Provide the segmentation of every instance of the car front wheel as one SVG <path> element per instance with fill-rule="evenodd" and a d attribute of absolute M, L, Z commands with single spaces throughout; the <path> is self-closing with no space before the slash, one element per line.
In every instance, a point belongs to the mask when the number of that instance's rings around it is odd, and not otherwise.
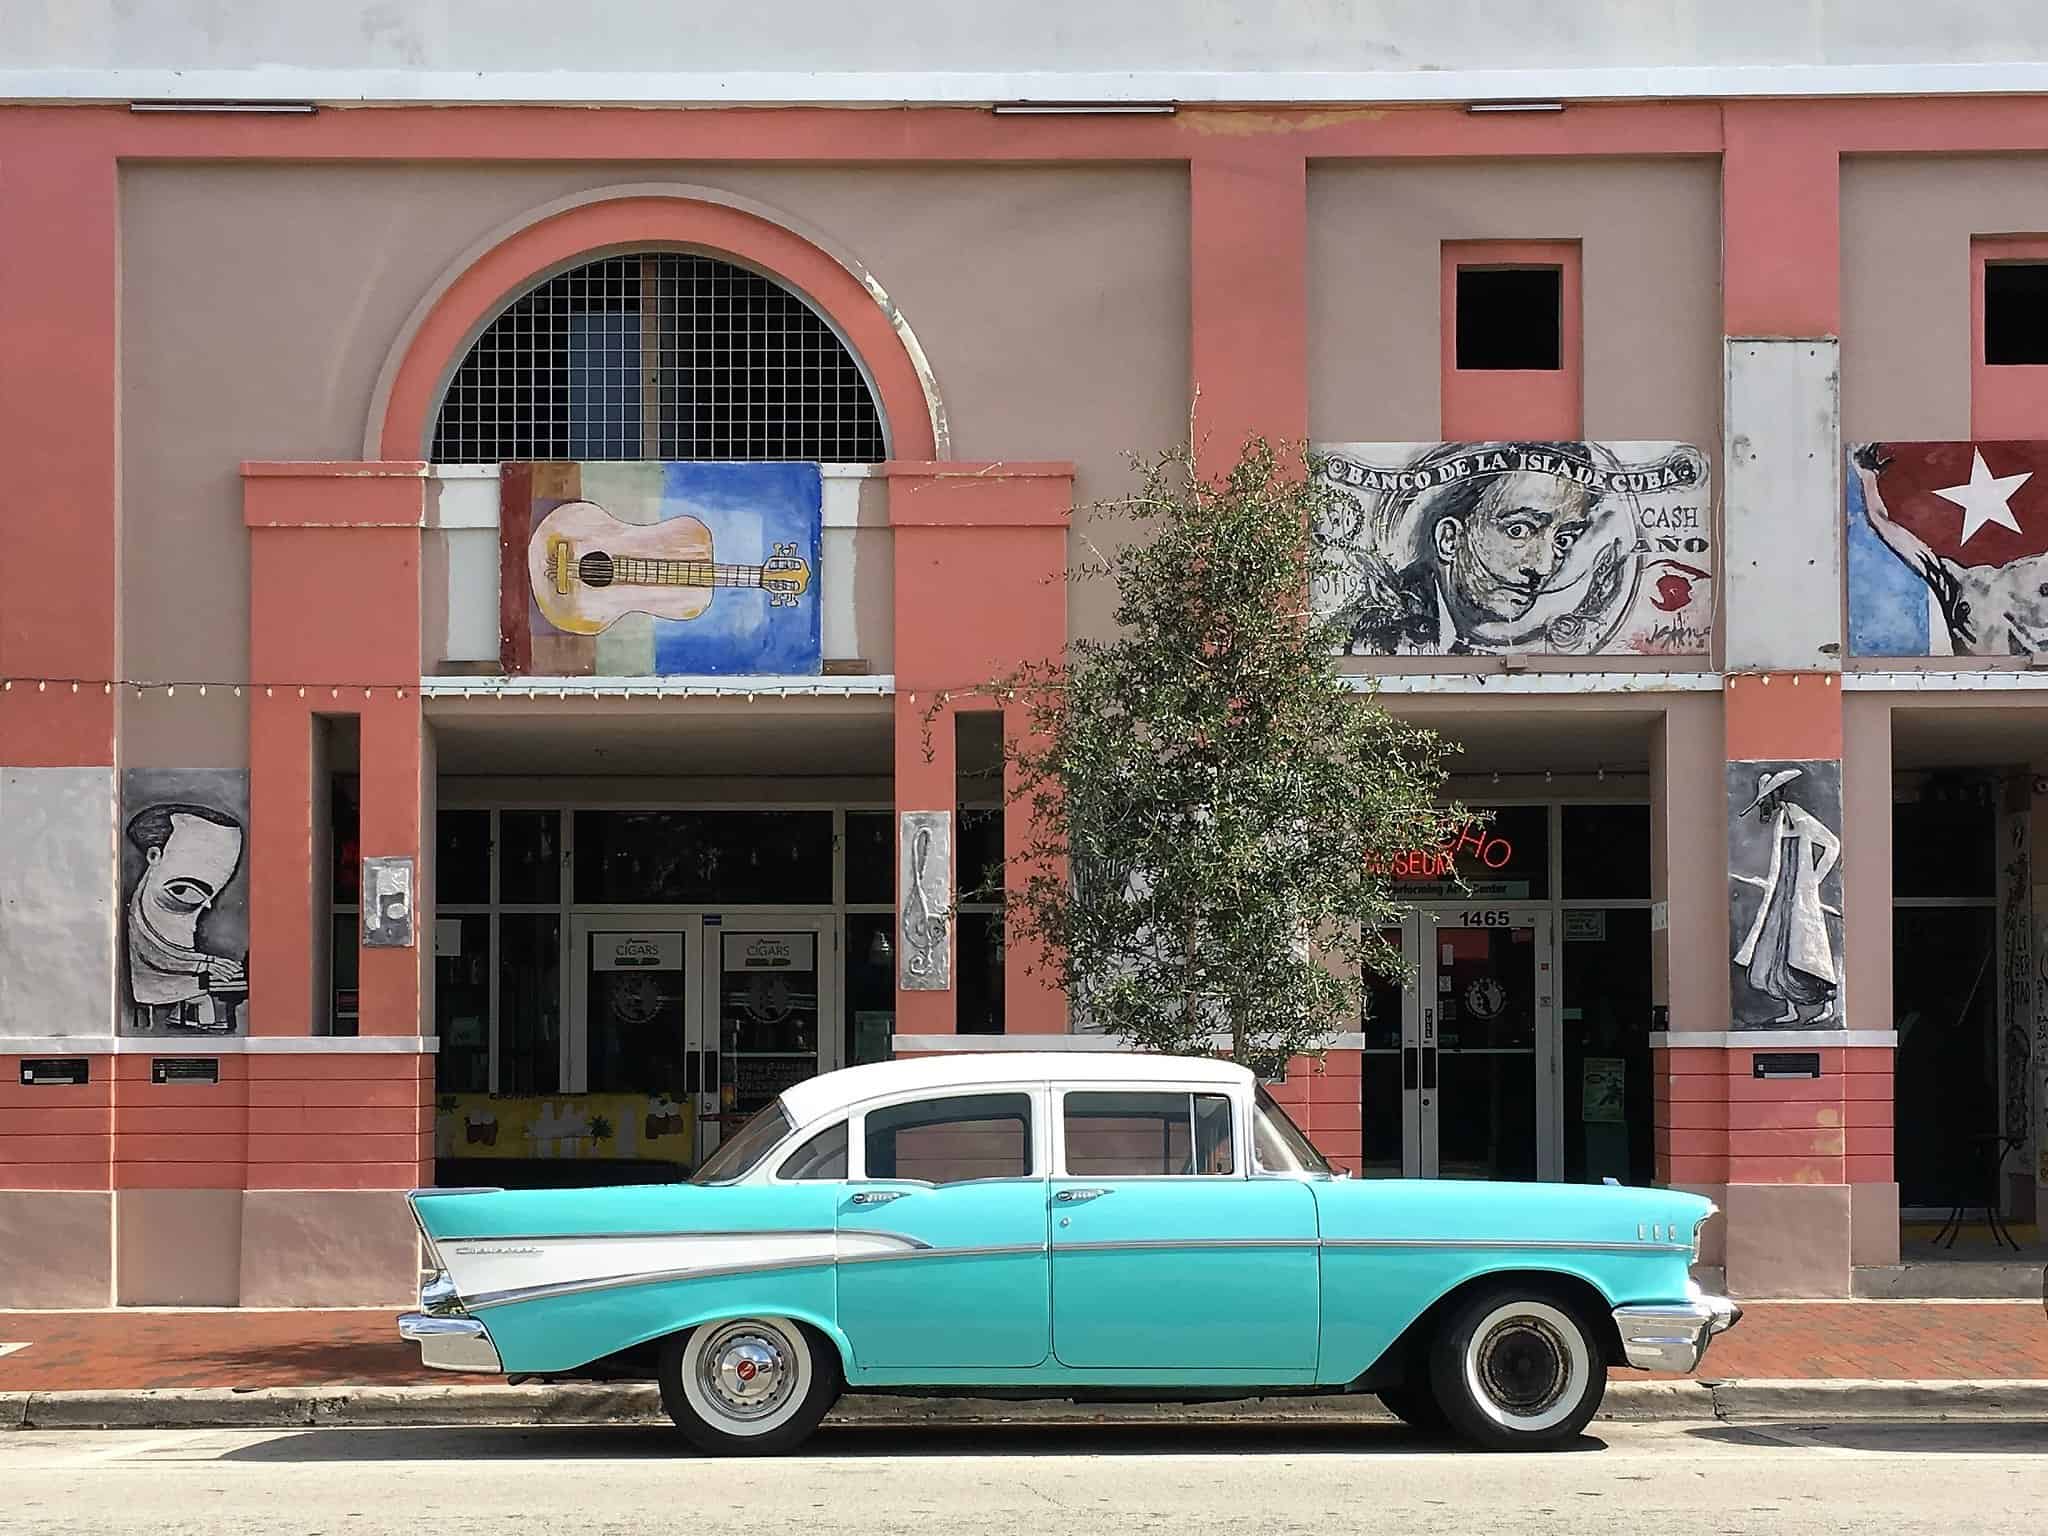
<path fill-rule="evenodd" d="M 663 1406 L 686 1437 L 702 1452 L 723 1455 L 775 1454 L 791 1449 L 811 1434 L 838 1396 L 840 1383 L 837 1356 L 790 1319 L 763 1316 L 707 1324 L 670 1339 L 662 1351 L 659 1382 Z"/>
<path fill-rule="evenodd" d="M 1605 1394 L 1606 1364 L 1593 1332 L 1573 1307 L 1560 1299 L 1511 1287 L 1496 1287 L 1477 1293 L 1454 1311 L 1432 1345 L 1430 1365 L 1434 1394 L 1454 1430 L 1476 1443 L 1495 1449 L 1520 1450 L 1552 1448 L 1576 1438 L 1591 1420 Z"/>

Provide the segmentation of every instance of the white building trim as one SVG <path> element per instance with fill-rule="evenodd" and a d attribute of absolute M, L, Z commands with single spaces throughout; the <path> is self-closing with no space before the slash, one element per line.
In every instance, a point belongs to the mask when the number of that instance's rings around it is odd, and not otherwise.
<path fill-rule="evenodd" d="M 900 1053 L 1003 1052 L 1129 1052 L 1138 1049 L 1119 1036 L 1079 1033 L 1023 1033 L 1015 1034 L 899 1034 L 892 1038 L 893 1049 Z M 1363 1032 L 1345 1032 L 1328 1037 L 1321 1048 L 1325 1050 L 1363 1050 L 1366 1044 Z M 1215 1036 L 1210 1043 L 1212 1049 L 1226 1049 L 1229 1044 L 1228 1036 Z"/>
<path fill-rule="evenodd" d="M 1755 1029 L 1742 1031 L 1654 1031 L 1648 1036 L 1651 1049 L 1682 1048 L 1779 1050 L 1855 1047 L 1896 1049 L 1899 1037 L 1895 1030 L 1837 1030 Z"/>
<path fill-rule="evenodd" d="M 604 676 L 434 677 L 421 680 L 420 695 L 427 699 L 519 699 L 597 697 L 641 699 L 687 697 L 737 697 L 747 699 L 888 697 L 896 693 L 893 673 L 861 676 L 823 677 L 785 675 L 608 677 Z"/>
<path fill-rule="evenodd" d="M 96 1035 L 0 1037 L 0 1056 L 144 1055 L 155 1056 L 326 1055 L 437 1054 L 438 1039 L 430 1036 L 244 1036 L 209 1039 L 134 1037 Z"/>
<path fill-rule="evenodd" d="M 1870 671 L 1843 671 L 1840 684 L 1845 691 L 1884 692 L 2021 692 L 2048 691 L 2048 669 L 1975 668 L 1967 670 L 1943 669 L 1913 669 Z"/>
<path fill-rule="evenodd" d="M 1346 681 L 1354 692 L 1387 694 L 1445 694 L 1555 695 L 1718 692 L 1722 689 L 1722 675 L 1716 672 L 1622 671 L 1502 671 L 1478 672 L 1412 672 L 1377 674 L 1346 674 Z"/>
<path fill-rule="evenodd" d="M 1560 102 L 1605 100 L 2048 94 L 2048 62 L 1840 64 L 1647 65 L 1591 68 L 1326 70 L 738 70 L 691 72 L 616 70 L 476 70 L 358 67 L 109 68 L 68 65 L 0 70 L 0 100 L 133 103 L 508 104 L 668 106 L 907 105 L 985 106 L 1000 103 L 1081 103 L 1115 105 L 1336 105 Z"/>

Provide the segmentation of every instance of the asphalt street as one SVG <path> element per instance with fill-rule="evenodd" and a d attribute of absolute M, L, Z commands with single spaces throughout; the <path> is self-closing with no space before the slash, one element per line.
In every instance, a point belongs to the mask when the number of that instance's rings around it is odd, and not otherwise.
<path fill-rule="evenodd" d="M 2006 1533 L 2035 1527 L 2048 1501 L 2048 1424 L 1958 1420 L 1942 1424 L 1611 1424 L 1570 1450 L 1539 1456 L 1480 1455 L 1426 1440 L 1395 1426 L 1293 1428 L 828 1430 L 793 1458 L 719 1461 L 690 1456 L 667 1430 L 637 1428 L 38 1431 L 0 1433 L 0 1531 L 62 1536 L 128 1532 L 372 1536 L 440 1529 L 646 1536 L 650 1531 L 858 1533 L 1171 1532 L 1428 1532 L 1721 1533 Z"/>

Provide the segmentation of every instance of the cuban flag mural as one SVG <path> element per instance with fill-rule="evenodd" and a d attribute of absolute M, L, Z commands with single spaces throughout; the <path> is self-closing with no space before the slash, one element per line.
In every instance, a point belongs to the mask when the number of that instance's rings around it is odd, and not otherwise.
<path fill-rule="evenodd" d="M 2030 655 L 2048 650 L 2048 442 L 1875 442 L 1850 445 L 1847 452 L 1846 496 L 1850 651 L 1859 656 Z"/>

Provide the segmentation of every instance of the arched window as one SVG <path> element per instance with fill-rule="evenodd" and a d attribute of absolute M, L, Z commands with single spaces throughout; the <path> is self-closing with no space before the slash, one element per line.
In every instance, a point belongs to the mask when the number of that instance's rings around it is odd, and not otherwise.
<path fill-rule="evenodd" d="M 764 276 L 708 256 L 666 251 L 609 256 L 563 272 L 523 295 L 494 320 L 470 350 L 449 384 L 437 418 L 432 457 L 439 463 L 493 463 L 506 460 L 721 459 L 874 462 L 886 457 L 880 416 L 870 385 L 846 345 L 809 303 Z"/>

